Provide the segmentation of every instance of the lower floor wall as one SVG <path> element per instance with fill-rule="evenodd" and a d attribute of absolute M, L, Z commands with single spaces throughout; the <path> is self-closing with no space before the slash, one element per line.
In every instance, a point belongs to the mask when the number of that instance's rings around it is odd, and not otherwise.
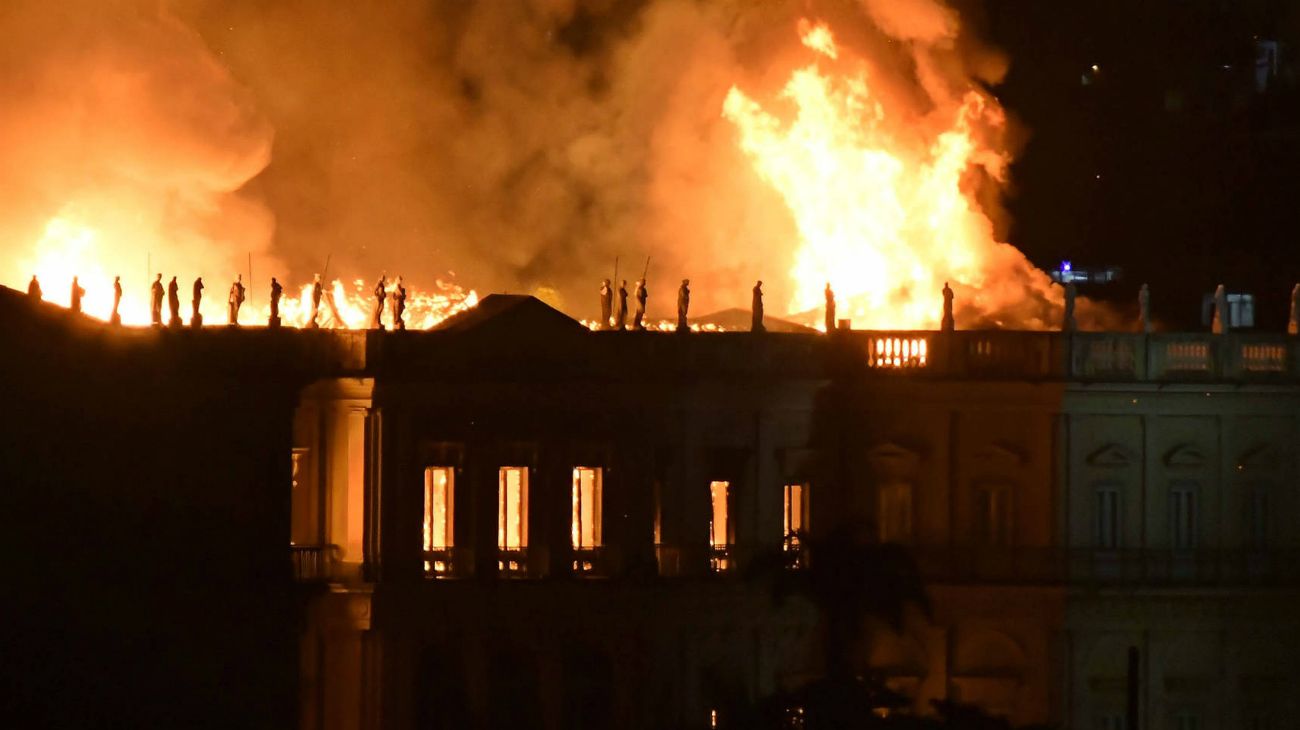
<path fill-rule="evenodd" d="M 444 582 L 385 588 L 377 593 L 323 594 L 303 643 L 302 727 L 316 730 L 354 728 L 704 728 L 742 722 L 763 699 L 816 678 L 822 670 L 822 638 L 816 609 L 801 599 L 778 601 L 764 588 L 712 581 L 677 581 L 640 584 L 506 582 Z M 869 619 L 856 651 L 861 671 L 874 673 L 914 700 L 914 711 L 930 712 L 932 699 L 975 703 L 1018 724 L 1046 722 L 1079 729 L 1124 728 L 1129 646 L 1138 647 L 1141 727 L 1156 730 L 1274 729 L 1296 709 L 1287 692 L 1298 680 L 1290 659 L 1299 650 L 1300 620 L 1285 609 L 1294 594 L 1070 594 L 1058 588 L 1002 586 L 931 586 L 931 610 L 911 612 L 900 632 Z"/>
<path fill-rule="evenodd" d="M 1298 706 L 1295 695 L 1300 679 L 1295 658 L 1300 655 L 1300 613 L 1295 612 L 1297 593 L 1245 592 L 1195 592 L 1099 593 L 1074 597 L 1069 601 L 1064 638 L 1068 667 L 1066 719 L 1070 728 L 1121 728 L 1125 710 L 1129 648 L 1137 649 L 1139 727 L 1151 730 L 1268 730 L 1293 726 Z"/>

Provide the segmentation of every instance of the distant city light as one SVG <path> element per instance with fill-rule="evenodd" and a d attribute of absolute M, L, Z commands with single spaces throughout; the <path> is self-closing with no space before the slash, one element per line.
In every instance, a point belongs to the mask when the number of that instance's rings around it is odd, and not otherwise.
<path fill-rule="evenodd" d="M 1061 271 L 1066 272 L 1071 271 L 1071 261 L 1063 261 L 1061 265 Z"/>

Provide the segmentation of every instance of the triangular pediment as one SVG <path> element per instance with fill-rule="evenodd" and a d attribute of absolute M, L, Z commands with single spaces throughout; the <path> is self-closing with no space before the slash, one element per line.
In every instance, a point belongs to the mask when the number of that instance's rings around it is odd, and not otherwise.
<path fill-rule="evenodd" d="M 1189 443 L 1179 445 L 1168 451 L 1163 458 L 1164 464 L 1169 467 L 1175 467 L 1190 468 L 1203 466 L 1206 462 L 1206 458 L 1203 452 L 1198 446 Z"/>
<path fill-rule="evenodd" d="M 1090 453 L 1085 459 L 1090 466 L 1113 468 L 1127 467 L 1135 462 L 1135 455 L 1130 449 L 1120 444 L 1112 442 L 1104 445 Z"/>
<path fill-rule="evenodd" d="M 1027 463 L 1027 456 L 1024 450 L 1017 445 L 1007 441 L 995 441 L 979 451 L 973 456 L 976 460 L 986 464 L 1007 467 L 1017 467 Z"/>
<path fill-rule="evenodd" d="M 1268 470 L 1275 469 L 1282 464 L 1282 456 L 1279 450 L 1271 444 L 1258 444 L 1242 452 L 1236 459 L 1236 465 L 1239 470 Z"/>
<path fill-rule="evenodd" d="M 492 294 L 485 297 L 474 307 L 452 316 L 435 327 L 436 331 L 456 333 L 489 333 L 493 335 L 510 336 L 539 332 L 552 336 L 559 334 L 585 334 L 589 331 L 580 323 L 532 296 L 518 295 Z"/>
<path fill-rule="evenodd" d="M 883 441 L 872 446 L 867 452 L 867 457 L 873 460 L 898 463 L 918 460 L 922 455 L 916 450 L 892 441 Z"/>

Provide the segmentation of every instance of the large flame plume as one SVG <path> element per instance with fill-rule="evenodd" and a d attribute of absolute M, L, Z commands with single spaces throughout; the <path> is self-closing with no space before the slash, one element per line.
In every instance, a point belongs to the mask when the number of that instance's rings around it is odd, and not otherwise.
<path fill-rule="evenodd" d="M 265 201 L 248 190 L 271 162 L 273 131 L 253 97 L 195 30 L 178 17 L 170 3 L 83 3 L 77 10 L 18 0 L 0 25 L 7 50 L 0 85 L 8 102 L 0 117 L 0 180 L 7 193 L 0 197 L 0 281 L 22 291 L 35 274 L 48 302 L 69 306 L 74 275 L 85 292 L 81 307 L 87 315 L 108 321 L 114 303 L 114 277 L 121 277 L 122 297 L 119 312 L 124 325 L 148 325 L 150 284 L 159 273 L 164 286 L 177 277 L 182 322 L 189 324 L 194 280 L 205 279 L 200 311 L 205 325 L 226 324 L 229 288 L 241 275 L 248 295 L 239 315 L 240 324 L 266 324 L 269 318 L 270 278 L 276 276 L 284 288 L 280 317 L 286 326 L 304 326 L 309 318 L 312 271 L 299 259 L 293 267 L 275 249 L 275 219 Z M 406 322 L 410 328 L 425 328 L 476 302 L 476 293 L 432 277 L 408 282 Z M 318 321 L 324 327 L 364 328 L 374 319 L 373 287 L 345 276 L 328 282 Z M 340 266 L 336 259 L 334 271 L 354 275 L 355 267 Z M 310 257 L 322 268 L 327 254 Z"/>
<path fill-rule="evenodd" d="M 838 46 L 828 25 L 804 20 L 799 27 L 802 42 L 816 58 L 793 72 L 779 96 L 794 106 L 793 120 L 785 123 L 737 87 L 730 88 L 722 112 L 737 127 L 740 144 L 760 176 L 778 190 L 797 224 L 799 239 L 792 270 L 791 312 L 805 312 L 822 306 L 824 285 L 830 283 L 838 297 L 840 317 L 852 318 L 854 326 L 875 329 L 937 328 L 942 315 L 940 292 L 946 281 L 962 295 L 965 324 L 1006 324 L 1031 327 L 1051 326 L 1039 312 L 1023 312 L 1023 303 L 1059 303 L 1063 295 L 1015 249 L 994 239 L 994 226 L 975 198 L 969 179 L 974 170 L 996 183 L 1005 180 L 1007 155 L 987 143 L 1006 122 L 1002 109 L 987 93 L 971 88 L 960 99 L 933 134 L 873 93 L 869 65 Z"/>
<path fill-rule="evenodd" d="M 241 0 L 8 0 L 0 30 L 0 282 L 20 290 L 37 273 L 49 301 L 68 304 L 71 276 L 80 275 L 88 314 L 107 318 L 114 274 L 122 276 L 124 322 L 145 323 L 153 275 L 177 276 L 185 321 L 194 277 L 204 276 L 203 320 L 223 324 L 229 287 L 240 273 L 249 287 L 242 323 L 265 322 L 270 275 L 285 285 L 284 323 L 303 321 L 302 288 L 324 270 L 339 313 L 324 326 L 366 326 L 374 303 L 370 292 L 381 271 L 406 275 L 412 324 L 432 322 L 475 299 L 463 281 L 485 290 L 534 293 L 578 318 L 594 316 L 597 284 L 621 261 L 620 278 L 649 277 L 651 322 L 673 317 L 676 281 L 694 281 L 692 316 L 744 307 L 755 279 L 764 279 L 771 314 L 821 308 L 821 287 L 830 279 L 840 295 L 840 313 L 859 327 L 934 326 L 945 279 L 956 289 L 958 326 L 1050 327 L 1059 321 L 1061 294 L 1013 248 L 997 243 L 997 194 L 1006 166 L 1002 111 L 983 88 L 998 81 L 1006 66 L 971 35 L 945 0 L 801 0 L 797 2 L 544 0 L 470 4 L 401 0 L 377 4 Z M 828 22 L 803 24 L 808 48 L 791 31 L 805 15 Z M 774 94 L 796 68 L 784 100 Z M 419 300 L 435 315 L 416 318 Z"/>

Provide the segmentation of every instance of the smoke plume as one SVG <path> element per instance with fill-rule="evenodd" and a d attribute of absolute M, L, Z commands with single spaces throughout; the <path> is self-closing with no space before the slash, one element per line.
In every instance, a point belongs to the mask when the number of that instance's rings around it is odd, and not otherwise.
<path fill-rule="evenodd" d="M 0 177 L 11 194 L 0 200 L 0 229 L 6 254 L 20 261 L 52 217 L 63 214 L 100 220 L 120 238 L 136 225 L 158 248 L 154 261 L 212 276 L 230 276 L 250 250 L 267 276 L 277 270 L 290 287 L 308 280 L 330 260 L 331 276 L 373 279 L 382 271 L 420 287 L 451 274 L 467 289 L 540 293 L 575 316 L 591 316 L 600 278 L 639 278 L 648 261 L 652 314 L 667 314 L 679 278 L 692 278 L 695 312 L 745 305 L 754 279 L 765 278 L 773 306 L 784 301 L 797 230 L 778 193 L 757 176 L 720 109 L 729 89 L 739 83 L 755 96 L 774 95 L 800 57 L 798 19 L 811 16 L 831 23 L 840 42 L 872 61 L 878 96 L 927 124 L 936 109 L 955 105 L 966 91 L 996 81 L 1006 62 L 964 35 L 959 16 L 939 0 L 809 0 L 761 3 L 750 0 L 537 0 L 469 3 L 456 0 L 396 0 L 379 4 L 305 0 L 201 0 L 44 3 L 22 0 L 0 12 L 0 86 L 9 101 L 0 112 Z M 1002 182 L 978 175 L 970 183 L 993 208 Z M 16 269 L 5 283 L 23 284 Z"/>

